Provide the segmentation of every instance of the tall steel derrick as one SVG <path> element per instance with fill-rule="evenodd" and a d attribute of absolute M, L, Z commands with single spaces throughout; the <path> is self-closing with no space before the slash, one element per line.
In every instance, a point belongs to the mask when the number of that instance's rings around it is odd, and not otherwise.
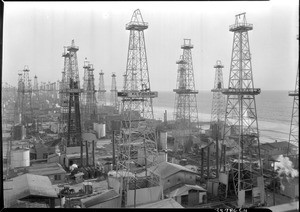
<path fill-rule="evenodd" d="M 41 108 L 40 105 L 41 101 L 40 103 L 40 96 L 38 83 L 38 79 L 36 75 L 35 74 L 34 78 L 32 94 L 32 107 L 34 114 L 35 124 L 36 126 L 37 125 L 37 121 L 39 112 Z M 38 129 L 37 126 L 36 127 L 36 129 Z"/>
<path fill-rule="evenodd" d="M 213 92 L 212 109 L 211 114 L 211 122 L 212 124 L 216 123 L 218 124 L 223 121 L 224 121 L 225 109 L 225 97 L 222 93 L 222 91 L 223 87 L 224 89 L 222 68 L 224 68 L 224 67 L 219 59 L 216 63 L 215 67 L 214 65 L 215 71 L 215 76 L 214 87 L 211 91 Z"/>
<path fill-rule="evenodd" d="M 14 121 L 14 109 L 16 98 L 17 91 L 16 87 L 13 86 L 5 82 L 3 83 L 2 84 L 2 90 L 1 95 L 2 93 L 2 116 L 3 124 L 13 123 Z"/>
<path fill-rule="evenodd" d="M 82 103 L 82 122 L 84 123 L 91 120 L 96 117 L 97 109 L 95 92 L 96 92 L 95 88 L 94 79 L 94 71 L 93 64 L 91 64 L 86 60 L 85 59 L 83 69 L 84 67 L 84 82 L 83 86 Z"/>
<path fill-rule="evenodd" d="M 22 72 L 18 74 L 18 90 L 17 99 L 15 107 L 15 123 L 17 122 L 28 126 L 28 123 L 32 123 L 33 119 L 32 100 L 32 90 L 31 81 L 29 77 L 29 70 L 28 66 L 25 66 Z"/>
<path fill-rule="evenodd" d="M 223 89 L 223 94 L 227 95 L 227 100 L 225 118 L 225 124 L 223 132 L 223 143 L 226 147 L 221 159 L 227 166 L 224 165 L 220 170 L 226 174 L 229 174 L 229 179 L 233 179 L 233 188 L 230 189 L 227 182 L 225 196 L 233 189 L 233 195 L 238 198 L 238 207 L 245 206 L 249 191 L 254 193 L 258 189 L 260 194 L 258 197 L 252 195 L 252 203 L 256 202 L 264 203 L 264 189 L 263 174 L 260 153 L 260 146 L 255 97 L 255 95 L 260 94 L 260 88 L 254 88 L 252 70 L 250 48 L 249 49 L 248 31 L 253 30 L 253 25 L 247 23 L 245 13 L 242 13 L 235 16 L 235 23 L 229 27 L 229 31 L 234 32 L 233 47 L 231 61 L 229 83 L 229 89 Z"/>
<path fill-rule="evenodd" d="M 112 73 L 111 78 L 112 76 L 112 80 L 110 94 L 110 101 L 111 105 L 115 108 L 116 111 L 118 111 L 119 105 L 117 97 L 117 93 L 116 78 L 116 74 L 114 73 Z"/>
<path fill-rule="evenodd" d="M 295 87 L 294 91 L 290 91 L 289 94 L 289 96 L 293 97 L 293 105 L 291 121 L 290 127 L 289 140 L 287 155 L 292 155 L 296 153 L 296 157 L 299 157 L 299 61 L 298 63 L 298 67 L 296 79 Z M 296 148 L 293 152 L 290 144 L 291 144 L 297 147 Z M 299 36 L 298 39 L 299 41 Z"/>
<path fill-rule="evenodd" d="M 192 134 L 192 129 L 198 127 L 198 118 L 197 101 L 196 96 L 198 92 L 195 88 L 194 74 L 193 69 L 192 56 L 191 49 L 194 47 L 191 43 L 191 39 L 184 39 L 184 44 L 180 47 L 183 49 L 183 53 L 180 57 L 180 59 L 175 63 L 178 64 L 177 83 L 176 89 L 172 89 L 176 93 L 175 98 L 175 104 L 174 115 L 176 134 L 175 136 L 177 141 L 186 146 L 184 140 L 186 138 Z"/>
<path fill-rule="evenodd" d="M 67 47 L 62 55 L 64 58 L 64 68 L 63 75 L 61 83 L 61 88 L 60 92 L 62 101 L 61 104 L 60 129 L 60 134 L 62 138 L 66 141 L 66 146 L 81 146 L 81 151 L 83 147 L 82 144 L 81 132 L 80 111 L 80 105 L 79 101 L 82 90 L 80 88 L 79 73 L 78 69 L 77 52 L 80 49 L 75 44 L 73 39 L 71 45 Z M 81 164 L 82 162 L 82 150 L 81 152 Z"/>
<path fill-rule="evenodd" d="M 99 74 L 99 81 L 98 96 L 98 105 L 101 107 L 106 105 L 106 93 L 104 81 L 104 74 L 102 70 L 101 70 Z"/>
<path fill-rule="evenodd" d="M 151 92 L 149 75 L 144 34 L 144 30 L 148 28 L 148 23 L 144 22 L 139 9 L 134 11 L 134 12 L 130 22 L 126 26 L 126 30 L 130 30 L 128 53 L 126 71 L 124 78 L 124 86 L 122 92 L 118 92 L 118 96 L 122 97 L 121 106 L 121 112 L 124 120 L 121 123 L 121 135 L 117 142 L 118 159 L 117 166 L 117 171 L 122 177 L 127 176 L 126 180 L 123 182 L 122 203 L 123 207 L 128 205 L 127 196 L 128 191 L 133 189 L 132 185 L 139 179 L 128 172 L 137 172 L 146 171 L 145 187 L 159 185 L 159 179 L 150 177 L 147 173 L 147 168 L 152 165 L 155 165 L 158 154 L 157 150 L 155 130 L 153 124 L 154 114 L 153 116 L 152 98 L 157 97 L 157 92 Z M 132 170 L 130 166 L 132 163 L 141 165 L 144 167 Z M 138 149 L 143 149 L 143 154 L 139 155 Z M 140 187 L 139 183 L 136 188 L 137 189 L 141 188 Z"/>

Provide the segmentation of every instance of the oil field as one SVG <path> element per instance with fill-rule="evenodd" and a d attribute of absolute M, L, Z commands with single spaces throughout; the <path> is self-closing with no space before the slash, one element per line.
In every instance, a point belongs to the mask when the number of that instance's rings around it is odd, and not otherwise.
<path fill-rule="evenodd" d="M 251 20 L 251 14 L 242 11 L 230 17 L 232 22 L 227 24 L 227 32 L 220 28 L 219 34 L 230 34 L 231 49 L 224 50 L 231 56 L 228 68 L 228 78 L 223 74 L 225 62 L 216 56 L 209 71 L 214 73 L 214 79 L 210 86 L 211 104 L 210 121 L 203 121 L 200 117 L 199 102 L 197 98 L 199 93 L 195 61 L 199 60 L 196 49 L 203 48 L 193 44 L 195 39 L 183 38 L 180 43 L 172 44 L 178 47 L 179 57 L 165 63 L 176 64 L 176 68 L 173 72 L 176 86 L 168 91 L 172 95 L 174 108 L 171 117 L 165 108 L 162 120 L 155 117 L 155 103 L 163 100 L 150 79 L 152 74 L 152 63 L 161 62 L 148 59 L 153 56 L 145 51 L 152 33 L 150 29 L 155 23 L 145 21 L 140 9 L 125 12 L 128 22 L 117 36 L 129 38 L 126 59 L 109 51 L 105 53 L 112 63 L 120 58 L 126 66 L 123 72 L 103 69 L 98 67 L 95 57 L 82 56 L 81 49 L 90 48 L 77 43 L 76 39 L 70 38 L 68 43 L 61 45 L 61 53 L 50 56 L 61 59 L 61 72 L 51 66 L 52 74 L 61 76 L 57 81 L 43 82 L 44 77 L 31 69 L 32 65 L 17 64 L 23 68 L 15 77 L 15 86 L 2 80 L 2 138 L 3 196 L 4 208 L 196 208 L 205 209 L 268 208 L 272 211 L 299 211 L 299 125 L 299 69 L 284 71 L 295 73 L 292 84 L 294 89 L 284 94 L 290 98 L 289 130 L 285 141 L 262 142 L 259 113 L 256 100 L 264 89 L 254 86 L 256 73 L 255 64 L 252 58 L 260 49 L 250 49 L 251 37 L 255 30 Z M 43 57 L 43 53 L 38 53 L 36 60 Z M 87 35 L 87 39 L 94 39 L 94 35 Z M 158 43 L 159 48 L 164 48 L 164 43 Z M 208 129 L 203 129 L 204 123 L 208 125 Z M 296 41 L 297 35 L 291 35 Z"/>

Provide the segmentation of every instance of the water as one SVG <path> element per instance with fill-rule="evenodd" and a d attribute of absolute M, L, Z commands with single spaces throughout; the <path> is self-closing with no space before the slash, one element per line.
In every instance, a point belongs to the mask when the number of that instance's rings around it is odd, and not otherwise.
<path fill-rule="evenodd" d="M 256 106 L 258 119 L 258 123 L 260 135 L 260 139 L 261 143 L 269 142 L 273 142 L 274 140 L 283 141 L 288 140 L 289 134 L 293 102 L 293 98 L 288 96 L 288 91 L 261 91 L 261 94 L 256 96 Z M 175 100 L 175 92 L 158 92 L 158 98 L 153 100 L 153 106 L 155 118 L 163 120 L 163 114 L 166 109 L 168 114 L 167 113 L 168 120 L 172 120 L 173 116 Z M 204 122 L 210 121 L 211 116 L 212 100 L 213 94 L 209 91 L 199 91 L 197 98 L 198 113 L 199 121 Z M 205 129 L 209 127 L 206 125 L 201 128 Z"/>

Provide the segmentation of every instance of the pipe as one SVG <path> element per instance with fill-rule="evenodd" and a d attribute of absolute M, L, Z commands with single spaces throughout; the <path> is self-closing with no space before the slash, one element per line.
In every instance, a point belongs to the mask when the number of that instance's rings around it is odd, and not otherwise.
<path fill-rule="evenodd" d="M 88 157 L 88 141 L 86 141 L 86 166 L 88 167 L 89 166 Z"/>
<path fill-rule="evenodd" d="M 93 139 L 92 144 L 92 151 L 93 163 L 93 167 L 95 167 L 95 142 Z"/>

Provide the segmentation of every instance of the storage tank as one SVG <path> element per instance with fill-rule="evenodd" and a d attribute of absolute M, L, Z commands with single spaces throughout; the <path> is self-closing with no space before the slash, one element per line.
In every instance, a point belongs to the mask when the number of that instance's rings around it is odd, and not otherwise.
<path fill-rule="evenodd" d="M 93 123 L 93 130 L 96 131 L 97 131 L 97 129 L 98 123 Z"/>
<path fill-rule="evenodd" d="M 161 131 L 160 134 L 160 144 L 163 150 L 166 149 L 167 149 L 167 132 Z"/>
<path fill-rule="evenodd" d="M 11 153 L 11 168 L 21 167 L 25 167 L 30 166 L 30 150 L 26 148 L 22 149 L 12 150 Z"/>
<path fill-rule="evenodd" d="M 100 137 L 98 138 L 102 138 L 106 136 L 106 125 L 101 123 L 100 125 L 99 123 L 99 129 L 100 127 L 99 131 L 100 129 L 99 134 L 100 132 Z"/>

